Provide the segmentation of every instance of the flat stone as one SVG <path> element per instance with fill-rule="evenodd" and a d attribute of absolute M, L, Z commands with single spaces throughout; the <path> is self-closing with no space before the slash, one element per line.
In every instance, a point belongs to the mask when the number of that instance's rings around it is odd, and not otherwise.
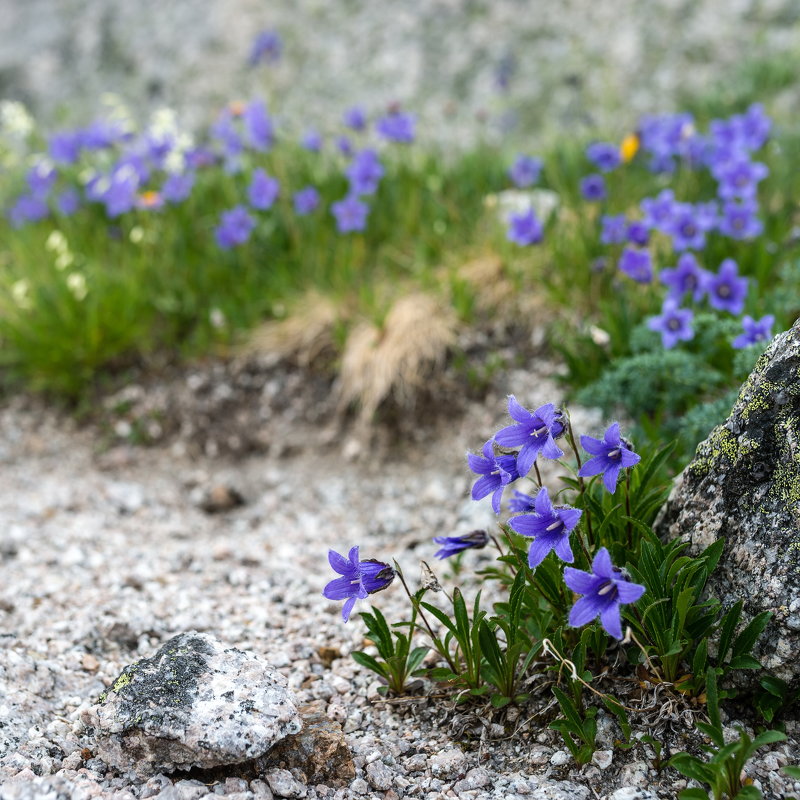
<path fill-rule="evenodd" d="M 265 774 L 265 778 L 271 790 L 276 797 L 283 798 L 302 798 L 306 796 L 307 790 L 305 786 L 295 779 L 293 775 L 286 769 L 275 769 Z"/>
<path fill-rule="evenodd" d="M 365 770 L 367 779 L 370 785 L 375 789 L 385 791 L 389 790 L 392 786 L 393 782 L 393 775 L 390 769 L 379 759 L 368 764 Z"/>
<path fill-rule="evenodd" d="M 154 655 L 127 666 L 111 687 L 89 711 L 89 719 L 96 729 L 97 755 L 107 763 L 123 769 L 131 768 L 143 775 L 195 767 L 208 768 L 247 761 L 259 757 L 286 736 L 300 732 L 302 723 L 285 678 L 262 659 L 234 648 L 226 648 L 211 636 L 189 631 L 169 640 Z"/>
<path fill-rule="evenodd" d="M 461 774 L 466 772 L 468 761 L 467 757 L 460 749 L 449 749 L 431 756 L 427 762 L 434 777 L 443 779 L 454 778 Z"/>
<path fill-rule="evenodd" d="M 680 475 L 656 523 L 656 531 L 665 538 L 679 538 L 690 543 L 690 551 L 695 554 L 722 537 L 726 545 L 718 566 L 710 578 L 708 590 L 728 607 L 743 599 L 745 620 L 767 610 L 774 615 L 753 653 L 765 667 L 796 687 L 800 685 L 800 660 L 795 657 L 800 650 L 800 379 L 800 319 L 790 330 L 777 336 L 759 360 L 742 389 L 727 420 L 713 430 L 707 439 L 698 446 L 695 458 Z M 752 681 L 758 676 L 754 670 L 740 670 L 735 674 L 739 681 Z"/>

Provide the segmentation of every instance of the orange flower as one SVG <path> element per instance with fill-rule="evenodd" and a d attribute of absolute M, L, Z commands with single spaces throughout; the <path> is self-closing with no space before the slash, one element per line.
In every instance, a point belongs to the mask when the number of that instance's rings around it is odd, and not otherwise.
<path fill-rule="evenodd" d="M 620 146 L 620 155 L 624 163 L 630 162 L 635 156 L 639 149 L 640 143 L 639 135 L 635 133 L 631 133 L 624 138 Z"/>

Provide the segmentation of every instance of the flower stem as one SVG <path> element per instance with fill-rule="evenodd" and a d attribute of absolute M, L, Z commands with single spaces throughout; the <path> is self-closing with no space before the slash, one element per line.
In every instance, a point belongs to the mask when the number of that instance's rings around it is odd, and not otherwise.
<path fill-rule="evenodd" d="M 419 600 L 410 591 L 407 585 L 402 572 L 395 561 L 395 566 L 397 574 L 412 605 L 412 608 L 416 609 L 431 638 L 436 649 L 445 660 L 453 673 L 459 674 L 459 670 L 453 662 L 448 652 L 444 647 L 442 642 L 434 633 L 431 626 L 422 610 Z"/>
<path fill-rule="evenodd" d="M 627 542 L 629 551 L 633 550 L 633 535 L 632 524 L 630 520 L 631 516 L 631 504 L 630 500 L 631 486 L 630 468 L 626 468 L 626 494 L 625 498 L 626 510 L 626 516 L 629 518 L 627 524 Z"/>
<path fill-rule="evenodd" d="M 586 518 L 589 546 L 593 547 L 595 543 L 594 538 L 591 513 L 586 502 L 586 489 L 584 480 L 579 474 L 582 464 L 580 456 L 575 440 L 572 428 L 571 421 L 568 420 L 567 429 L 567 437 L 576 458 L 578 470 L 579 491 L 583 500 L 583 505 Z"/>

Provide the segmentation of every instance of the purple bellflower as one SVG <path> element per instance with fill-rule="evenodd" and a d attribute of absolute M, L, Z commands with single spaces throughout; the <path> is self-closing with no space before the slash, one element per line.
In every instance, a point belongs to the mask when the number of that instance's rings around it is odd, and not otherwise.
<path fill-rule="evenodd" d="M 179 204 L 189 197 L 193 188 L 195 177 L 193 172 L 188 172 L 184 173 L 174 173 L 169 175 L 162 186 L 161 193 L 165 200 L 172 204 Z"/>
<path fill-rule="evenodd" d="M 605 181 L 602 175 L 594 173 L 587 176 L 580 181 L 580 191 L 584 199 L 593 202 L 604 200 L 607 195 Z"/>
<path fill-rule="evenodd" d="M 645 198 L 641 201 L 640 206 L 644 214 L 644 221 L 651 229 L 664 230 L 669 226 L 675 214 L 676 203 L 674 197 L 674 192 L 669 189 L 665 189 L 653 198 Z"/>
<path fill-rule="evenodd" d="M 336 219 L 337 229 L 340 233 L 345 233 L 363 231 L 366 227 L 367 218 L 369 211 L 369 207 L 355 196 L 349 195 L 343 199 L 331 205 L 331 212 Z"/>
<path fill-rule="evenodd" d="M 215 236 L 218 246 L 224 249 L 230 249 L 246 242 L 249 238 L 255 225 L 255 221 L 243 206 L 238 206 L 228 211 L 222 213 L 219 226 L 215 230 Z"/>
<path fill-rule="evenodd" d="M 708 272 L 700 267 L 695 256 L 690 253 L 685 253 L 680 256 L 676 267 L 662 269 L 659 276 L 661 283 L 669 288 L 669 297 L 677 301 L 681 301 L 685 294 L 689 293 L 695 302 L 700 302 L 706 290 L 706 283 L 709 276 Z"/>
<path fill-rule="evenodd" d="M 620 472 L 624 468 L 632 467 L 640 461 L 640 456 L 633 451 L 630 443 L 620 437 L 619 424 L 615 422 L 611 424 L 605 432 L 602 440 L 585 435 L 581 435 L 581 445 L 586 452 L 594 456 L 582 465 L 578 473 L 580 477 L 589 477 L 602 473 L 604 485 L 608 492 L 614 494 Z"/>
<path fill-rule="evenodd" d="M 769 174 L 768 168 L 760 162 L 751 162 L 746 158 L 740 157 L 727 162 L 722 165 L 714 171 L 714 176 L 719 181 L 718 192 L 719 197 L 726 200 L 735 199 L 752 200 L 756 198 L 758 188 L 757 184 Z"/>
<path fill-rule="evenodd" d="M 774 315 L 766 315 L 757 321 L 747 314 L 742 319 L 742 324 L 744 332 L 733 340 L 732 346 L 737 349 L 742 349 L 750 346 L 768 341 L 772 338 L 772 329 L 775 319 Z"/>
<path fill-rule="evenodd" d="M 376 151 L 372 149 L 364 149 L 357 154 L 345 171 L 350 183 L 351 192 L 356 195 L 365 195 L 374 194 L 385 171 Z"/>
<path fill-rule="evenodd" d="M 673 247 L 677 252 L 690 249 L 700 250 L 704 248 L 706 243 L 706 227 L 702 224 L 705 217 L 699 219 L 693 206 L 688 203 L 680 203 L 675 205 L 675 214 L 665 231 L 671 235 Z"/>
<path fill-rule="evenodd" d="M 247 141 L 252 149 L 261 152 L 269 150 L 274 141 L 275 135 L 273 122 L 268 113 L 266 105 L 261 100 L 254 100 L 245 107 L 242 114 Z"/>
<path fill-rule="evenodd" d="M 618 215 L 603 215 L 601 218 L 601 232 L 600 239 L 601 243 L 609 245 L 616 244 L 621 244 L 625 242 L 627 237 L 627 222 L 624 214 Z"/>
<path fill-rule="evenodd" d="M 73 131 L 65 130 L 53 134 L 50 138 L 48 144 L 48 152 L 50 156 L 56 163 L 63 164 L 73 164 L 79 159 L 83 143 L 83 134 L 79 131 Z"/>
<path fill-rule="evenodd" d="M 510 527 L 518 534 L 534 538 L 529 550 L 528 562 L 531 569 L 536 569 L 552 549 L 563 562 L 573 563 L 574 559 L 569 540 L 570 534 L 579 521 L 583 511 L 570 507 L 554 507 L 549 497 L 547 487 L 542 487 L 536 497 L 534 513 L 514 517 L 509 520 Z"/>
<path fill-rule="evenodd" d="M 691 326 L 693 319 L 693 312 L 689 309 L 679 308 L 677 300 L 668 296 L 663 303 L 661 315 L 649 319 L 647 325 L 651 330 L 661 333 L 662 339 L 662 344 L 665 349 L 671 349 L 680 341 L 687 341 L 693 338 L 694 332 Z"/>
<path fill-rule="evenodd" d="M 710 275 L 707 282 L 707 287 L 709 302 L 712 307 L 718 310 L 728 311 L 736 316 L 742 312 L 747 293 L 748 283 L 747 278 L 738 278 L 738 267 L 734 259 L 726 259 L 721 263 L 718 273 Z"/>
<path fill-rule="evenodd" d="M 473 485 L 471 492 L 472 499 L 477 501 L 491 494 L 492 498 L 492 508 L 496 514 L 500 514 L 500 504 L 504 487 L 520 477 L 517 466 L 517 458 L 513 455 L 495 455 L 493 444 L 494 440 L 489 439 L 482 447 L 482 456 L 467 453 L 467 457 L 470 470 L 480 476 Z"/>
<path fill-rule="evenodd" d="M 475 530 L 468 534 L 454 537 L 434 537 L 433 542 L 441 546 L 435 554 L 436 558 L 443 559 L 456 554 L 466 549 L 480 549 L 486 546 L 489 540 L 489 536 L 485 530 Z"/>
<path fill-rule="evenodd" d="M 359 546 L 351 548 L 347 557 L 329 549 L 328 559 L 333 570 L 342 576 L 331 581 L 324 587 L 323 594 L 328 600 L 345 600 L 342 610 L 343 621 L 348 621 L 356 600 L 365 598 L 388 587 L 394 579 L 396 573 L 392 567 L 385 563 L 373 559 L 359 560 Z"/>
<path fill-rule="evenodd" d="M 731 238 L 739 240 L 754 239 L 763 232 L 763 222 L 756 216 L 757 208 L 756 202 L 748 201 L 738 203 L 730 201 L 725 203 L 718 227 L 720 232 Z"/>
<path fill-rule="evenodd" d="M 649 243 L 649 228 L 642 220 L 634 220 L 628 224 L 626 232 L 627 240 L 636 245 L 644 247 Z"/>
<path fill-rule="evenodd" d="M 336 147 L 341 154 L 348 158 L 353 155 L 353 146 L 350 138 L 344 135 L 338 135 L 335 140 Z"/>
<path fill-rule="evenodd" d="M 652 281 L 653 277 L 652 257 L 649 250 L 626 247 L 623 251 L 619 263 L 619 270 L 635 281 L 641 283 L 648 283 Z"/>
<path fill-rule="evenodd" d="M 620 148 L 613 144 L 605 142 L 597 142 L 589 145 L 586 150 L 587 158 L 602 172 L 610 172 L 617 168 L 621 162 Z"/>
<path fill-rule="evenodd" d="M 253 67 L 261 63 L 275 63 L 280 60 L 282 49 L 282 41 L 278 33 L 272 30 L 264 30 L 257 35 L 253 42 L 250 54 L 248 61 L 250 66 Z"/>
<path fill-rule="evenodd" d="M 49 208 L 46 201 L 42 198 L 31 194 L 24 194 L 19 196 L 14 204 L 8 212 L 8 217 L 13 228 L 20 228 L 29 222 L 37 222 L 46 218 L 49 216 Z"/>
<path fill-rule="evenodd" d="M 56 197 L 56 205 L 59 212 L 65 216 L 70 216 L 77 212 L 81 204 L 81 198 L 79 192 L 73 188 L 67 188 Z"/>
<path fill-rule="evenodd" d="M 253 171 L 251 180 L 248 191 L 248 198 L 251 206 L 256 209 L 261 210 L 266 210 L 272 207 L 278 196 L 280 189 L 280 185 L 278 180 L 270 176 L 263 169 L 259 168 Z"/>
<path fill-rule="evenodd" d="M 358 106 L 353 106 L 345 111 L 343 115 L 343 123 L 349 128 L 356 131 L 361 131 L 365 129 L 367 122 L 366 114 L 362 107 Z"/>
<path fill-rule="evenodd" d="M 543 236 L 543 228 L 540 222 L 537 218 L 532 208 L 527 209 L 529 210 L 518 213 L 509 215 L 509 225 L 506 236 L 509 241 L 521 246 L 526 246 L 541 243 Z"/>
<path fill-rule="evenodd" d="M 414 115 L 397 111 L 392 111 L 378 120 L 376 124 L 376 131 L 382 137 L 390 141 L 401 143 L 410 143 L 414 141 L 416 119 Z"/>
<path fill-rule="evenodd" d="M 573 627 L 580 627 L 592 621 L 599 616 L 602 627 L 608 634 L 617 639 L 622 639 L 620 605 L 637 602 L 646 591 L 644 586 L 632 582 L 625 577 L 620 569 L 613 566 L 608 550 L 604 547 L 598 551 L 593 560 L 591 573 L 569 567 L 564 569 L 564 581 L 572 591 L 583 596 L 574 604 L 569 616 L 569 624 Z"/>
<path fill-rule="evenodd" d="M 508 398 L 508 411 L 515 423 L 500 430 L 495 436 L 495 441 L 502 447 L 521 447 L 516 464 L 519 475 L 523 477 L 530 472 L 539 453 L 549 459 L 557 459 L 565 455 L 553 440 L 565 431 L 562 413 L 551 402 L 541 406 L 533 412 L 528 411 L 517 402 L 511 394 Z"/>
<path fill-rule="evenodd" d="M 321 134 L 314 129 L 309 129 L 302 135 L 301 142 L 302 147 L 312 152 L 318 152 L 322 149 L 323 140 Z"/>
<path fill-rule="evenodd" d="M 304 216 L 310 214 L 319 206 L 320 198 L 319 193 L 315 187 L 311 186 L 307 186 L 294 194 L 293 201 L 295 213 L 299 216 Z"/>
<path fill-rule="evenodd" d="M 519 154 L 509 169 L 508 174 L 513 183 L 519 188 L 525 188 L 534 184 L 539 178 L 543 165 L 542 159 L 522 154 Z"/>
<path fill-rule="evenodd" d="M 512 513 L 527 513 L 533 511 L 535 508 L 535 498 L 522 492 L 515 490 L 512 497 L 509 502 L 509 511 Z"/>

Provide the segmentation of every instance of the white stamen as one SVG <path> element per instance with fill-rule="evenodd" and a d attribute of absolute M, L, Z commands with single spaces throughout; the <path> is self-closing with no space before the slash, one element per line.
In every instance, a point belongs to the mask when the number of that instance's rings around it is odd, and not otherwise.
<path fill-rule="evenodd" d="M 609 458 L 615 458 L 620 455 L 620 451 L 619 449 L 615 449 L 611 451 L 607 454 L 608 459 Z"/>
<path fill-rule="evenodd" d="M 613 582 L 607 582 L 598 592 L 599 595 L 605 595 L 611 592 L 614 587 Z"/>
<path fill-rule="evenodd" d="M 557 520 L 548 526 L 547 525 L 546 531 L 549 531 L 554 530 L 561 526 L 563 526 L 563 522 L 561 520 Z"/>
<path fill-rule="evenodd" d="M 533 436 L 537 437 L 541 435 L 547 431 L 548 430 L 546 426 L 543 426 L 539 428 L 532 431 L 530 435 Z"/>

